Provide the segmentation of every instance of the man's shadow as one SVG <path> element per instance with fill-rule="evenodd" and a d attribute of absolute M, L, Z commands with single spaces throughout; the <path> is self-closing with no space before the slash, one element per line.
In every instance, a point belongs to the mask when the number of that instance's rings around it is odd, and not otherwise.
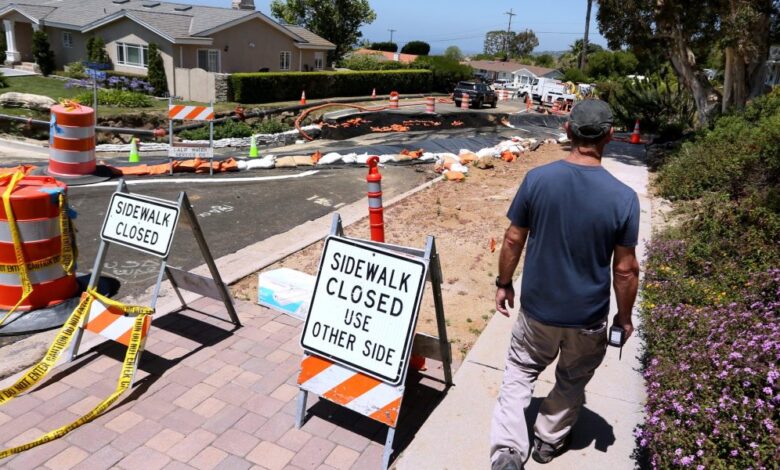
<path fill-rule="evenodd" d="M 588 448 L 592 442 L 596 441 L 594 446 L 596 450 L 606 453 L 608 448 L 615 443 L 616 438 L 614 434 L 612 425 L 608 423 L 605 419 L 585 406 L 581 410 L 577 421 L 572 429 L 572 437 L 570 450 L 578 450 Z M 528 435 L 532 442 L 534 434 L 533 427 L 544 397 L 533 397 L 531 403 L 526 411 L 526 422 L 528 426 Z"/>

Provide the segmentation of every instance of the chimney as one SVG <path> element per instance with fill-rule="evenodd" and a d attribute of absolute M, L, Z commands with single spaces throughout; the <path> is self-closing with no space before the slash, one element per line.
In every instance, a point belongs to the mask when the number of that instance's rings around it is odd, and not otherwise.
<path fill-rule="evenodd" d="M 239 10 L 249 10 L 254 11 L 255 7 L 254 0 L 232 0 L 232 8 Z"/>

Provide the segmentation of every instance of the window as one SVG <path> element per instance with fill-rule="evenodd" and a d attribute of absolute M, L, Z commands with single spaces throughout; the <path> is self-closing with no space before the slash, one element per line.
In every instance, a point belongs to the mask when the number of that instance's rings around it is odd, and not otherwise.
<path fill-rule="evenodd" d="M 280 70 L 290 70 L 291 62 L 291 52 L 289 51 L 282 51 L 284 52 L 280 52 Z"/>
<path fill-rule="evenodd" d="M 139 67 L 146 67 L 148 64 L 148 48 L 146 45 L 142 45 L 123 43 L 117 42 L 117 63 L 123 65 Z"/>
<path fill-rule="evenodd" d="M 322 70 L 324 67 L 324 53 L 322 52 L 315 52 L 314 55 L 314 66 L 315 70 Z"/>
<path fill-rule="evenodd" d="M 203 69 L 209 72 L 220 72 L 220 65 L 219 61 L 220 59 L 219 50 L 215 49 L 198 49 L 198 67 Z"/>
<path fill-rule="evenodd" d="M 66 48 L 72 48 L 73 44 L 73 39 L 72 34 L 71 32 L 63 31 L 62 35 L 62 39 L 63 47 Z"/>

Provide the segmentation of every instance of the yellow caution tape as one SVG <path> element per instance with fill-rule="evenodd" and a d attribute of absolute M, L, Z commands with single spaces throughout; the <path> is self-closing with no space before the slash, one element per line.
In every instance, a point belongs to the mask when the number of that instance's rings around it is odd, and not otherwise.
<path fill-rule="evenodd" d="M 60 355 L 70 343 L 75 333 L 90 310 L 91 305 L 94 300 L 99 300 L 119 309 L 127 314 L 136 315 L 132 330 L 129 345 L 124 360 L 120 376 L 115 390 L 112 394 L 83 416 L 69 424 L 63 426 L 42 436 L 35 440 L 15 447 L 0 451 L 0 459 L 19 453 L 63 436 L 73 430 L 93 420 L 107 409 L 131 386 L 136 368 L 137 358 L 141 351 L 144 338 L 143 329 L 147 316 L 155 312 L 151 308 L 139 306 L 127 306 L 107 298 L 90 289 L 59 332 L 44 358 L 37 364 L 29 370 L 12 386 L 0 391 L 0 404 L 10 400 L 22 392 L 29 389 L 43 378 L 53 367 Z"/>
<path fill-rule="evenodd" d="M 32 285 L 30 281 L 22 247 L 18 226 L 11 205 L 10 197 L 16 185 L 25 175 L 21 172 L 16 172 L 11 176 L 10 181 L 6 190 L 2 195 L 2 199 L 9 227 L 11 234 L 20 277 L 22 285 L 22 295 L 18 302 L 0 320 L 1 326 L 5 321 L 24 301 L 32 292 Z"/>
<path fill-rule="evenodd" d="M 62 258 L 59 254 L 51 257 L 46 258 L 25 264 L 28 271 L 45 268 L 54 264 L 60 263 Z M 0 264 L 0 274 L 10 274 L 19 273 L 22 269 L 20 265 L 14 264 L 12 265 Z"/>
<path fill-rule="evenodd" d="M 74 228 L 71 220 L 67 213 L 68 207 L 67 198 L 64 192 L 59 193 L 59 219 L 61 242 L 61 262 L 63 269 L 67 275 L 72 275 L 75 268 L 75 262 L 77 258 L 77 246 L 73 243 L 74 237 Z"/>

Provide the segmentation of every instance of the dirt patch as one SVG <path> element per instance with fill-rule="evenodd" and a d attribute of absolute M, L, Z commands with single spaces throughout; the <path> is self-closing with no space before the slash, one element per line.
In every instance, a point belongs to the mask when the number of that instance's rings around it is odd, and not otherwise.
<path fill-rule="evenodd" d="M 486 170 L 472 169 L 463 183 L 441 182 L 404 200 L 385 210 L 386 242 L 415 247 L 423 247 L 427 235 L 434 235 L 441 259 L 444 278 L 443 292 L 448 335 L 453 347 L 454 359 L 460 363 L 494 313 L 495 279 L 497 272 L 498 252 L 504 231 L 508 225 L 505 214 L 520 183 L 529 169 L 565 157 L 566 151 L 556 144 L 549 144 L 511 164 L 496 159 L 494 168 Z M 271 266 L 267 270 L 287 267 L 315 275 L 323 245 L 319 242 L 286 258 Z M 425 333 L 436 334 L 435 316 L 430 288 L 426 287 L 417 330 Z M 257 302 L 257 274 L 252 274 L 230 287 L 235 298 Z M 349 237 L 369 238 L 368 221 L 364 219 L 344 230 Z M 490 252 L 491 239 L 495 240 L 496 252 Z"/>
<path fill-rule="evenodd" d="M 494 126 L 506 116 L 501 114 L 461 112 L 449 113 L 444 115 L 416 113 L 366 112 L 353 114 L 333 119 L 325 119 L 322 125 L 322 137 L 326 139 L 340 140 L 347 139 L 374 132 L 402 132 L 426 130 L 436 130 L 462 128 L 472 128 Z"/>

